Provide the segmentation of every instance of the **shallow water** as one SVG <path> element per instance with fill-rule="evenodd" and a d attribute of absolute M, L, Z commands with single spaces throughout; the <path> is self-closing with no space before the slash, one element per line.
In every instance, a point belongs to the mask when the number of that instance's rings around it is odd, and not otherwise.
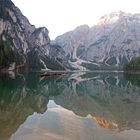
<path fill-rule="evenodd" d="M 123 73 L 112 73 L 110 72 L 106 73 L 88 72 L 90 73 L 82 72 L 77 72 L 75 73 L 67 73 L 61 76 L 38 77 L 38 73 L 30 73 L 22 75 L 20 74 L 16 75 L 12 74 L 8 75 L 4 74 L 0 74 L 0 140 L 63 140 L 140 140 L 140 75 L 129 75 L 124 76 Z"/>

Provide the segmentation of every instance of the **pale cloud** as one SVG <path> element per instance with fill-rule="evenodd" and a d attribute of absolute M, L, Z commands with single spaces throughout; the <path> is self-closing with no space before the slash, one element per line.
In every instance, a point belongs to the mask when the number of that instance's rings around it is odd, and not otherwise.
<path fill-rule="evenodd" d="M 130 13 L 140 13 L 140 7 L 139 9 L 140 1 L 138 0 L 12 0 L 15 4 L 15 5 L 19 7 L 23 13 L 29 20 L 30 22 L 38 27 L 41 26 L 45 26 L 49 29 L 51 39 L 53 39 L 57 36 L 75 28 L 77 26 L 83 24 L 87 24 L 90 26 L 94 25 L 100 17 L 106 14 L 116 11 L 122 11 Z"/>

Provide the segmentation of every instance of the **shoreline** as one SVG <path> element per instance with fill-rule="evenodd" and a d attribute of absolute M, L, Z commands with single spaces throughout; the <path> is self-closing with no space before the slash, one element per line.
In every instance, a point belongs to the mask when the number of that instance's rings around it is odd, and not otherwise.
<path fill-rule="evenodd" d="M 124 74 L 140 74 L 140 71 L 124 71 Z"/>

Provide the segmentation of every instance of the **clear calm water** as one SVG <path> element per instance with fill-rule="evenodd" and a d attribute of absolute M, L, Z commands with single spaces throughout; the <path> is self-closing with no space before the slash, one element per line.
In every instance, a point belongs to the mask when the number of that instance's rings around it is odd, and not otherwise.
<path fill-rule="evenodd" d="M 31 73 L 23 75 L 19 74 L 15 75 L 12 73 L 8 75 L 4 74 L 0 74 L 0 140 L 140 140 L 140 75 L 124 75 L 121 73 L 103 73 L 91 72 L 87 73 L 83 72 L 78 72 L 76 73 L 68 73 L 62 76 L 39 77 L 37 73 Z"/>

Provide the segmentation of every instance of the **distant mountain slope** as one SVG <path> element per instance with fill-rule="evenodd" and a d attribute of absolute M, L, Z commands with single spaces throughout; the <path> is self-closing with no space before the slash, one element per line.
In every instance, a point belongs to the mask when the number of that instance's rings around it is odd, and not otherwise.
<path fill-rule="evenodd" d="M 110 68 L 114 67 L 115 68 L 121 68 L 127 63 L 134 58 L 140 55 L 140 14 L 135 14 L 133 15 L 129 14 L 119 11 L 120 12 L 115 12 L 108 15 L 106 15 L 100 18 L 98 24 L 92 27 L 91 28 L 86 25 L 83 25 L 78 27 L 74 30 L 66 33 L 56 38 L 55 41 L 58 45 L 62 46 L 63 48 L 66 52 L 67 56 L 69 59 L 71 64 L 72 64 L 79 69 L 84 69 L 86 68 L 91 69 Z M 80 66 L 84 66 L 85 67 L 80 67 Z"/>
<path fill-rule="evenodd" d="M 24 16 L 18 8 L 13 4 L 11 0 L 1 0 L 0 3 L 0 69 L 7 69 L 11 70 L 17 68 L 23 67 L 30 68 L 37 68 L 42 69 L 40 68 L 47 69 L 49 68 L 54 69 L 65 69 L 65 65 L 67 65 L 66 59 L 64 57 L 64 53 L 63 49 L 59 49 L 56 47 L 52 47 L 50 43 L 50 39 L 48 35 L 48 31 L 45 27 L 37 28 L 29 23 L 28 19 Z M 62 58 L 61 63 L 59 60 L 60 56 Z"/>
<path fill-rule="evenodd" d="M 0 3 L 0 69 L 7 69 L 12 70 L 16 68 L 26 68 L 33 69 L 31 68 L 40 69 L 51 69 L 55 70 L 74 69 L 86 70 L 105 69 L 122 69 L 124 65 L 130 61 L 134 58 L 140 55 L 140 14 L 133 15 L 122 12 L 115 12 L 105 16 L 101 17 L 97 25 L 90 28 L 86 25 L 79 26 L 74 30 L 57 37 L 53 43 L 51 43 L 48 33 L 48 30 L 44 27 L 37 28 L 29 23 L 28 19 L 24 16 L 18 8 L 13 4 L 11 0 L 1 0 Z"/>

